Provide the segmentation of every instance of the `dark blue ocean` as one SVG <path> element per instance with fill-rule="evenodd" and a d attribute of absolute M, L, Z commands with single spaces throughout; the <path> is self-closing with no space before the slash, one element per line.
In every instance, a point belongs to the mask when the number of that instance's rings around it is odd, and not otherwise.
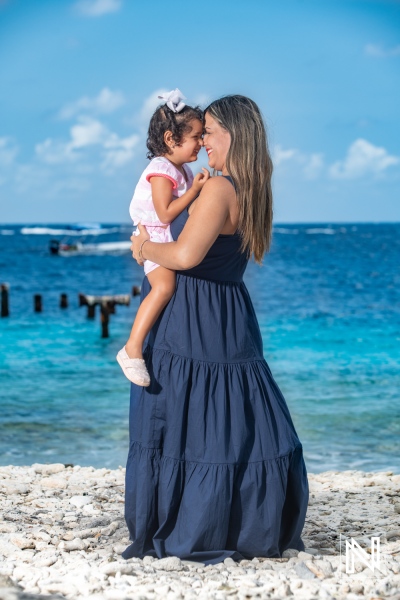
<path fill-rule="evenodd" d="M 355 469 L 400 471 L 400 224 L 275 225 L 272 249 L 263 267 L 250 263 L 245 278 L 261 326 L 265 357 L 285 397 L 303 446 L 308 472 Z M 78 294 L 126 294 L 143 279 L 142 270 L 128 253 L 100 253 L 87 255 L 53 256 L 47 251 L 50 239 L 69 241 L 83 238 L 70 236 L 63 225 L 0 225 L 0 282 L 10 283 L 10 317 L 0 319 L 0 464 L 26 465 L 35 462 L 57 462 L 110 467 L 125 466 L 128 447 L 129 383 L 123 375 L 114 357 L 127 338 L 139 301 L 132 297 L 130 307 L 120 306 L 111 317 L 109 339 L 101 339 L 99 314 L 94 322 L 86 319 L 86 307 L 78 307 Z M 82 242 L 92 244 L 129 240 L 131 226 L 108 225 L 101 231 L 87 232 Z M 43 295 L 43 313 L 33 313 L 33 296 L 36 292 Z M 68 293 L 69 309 L 59 309 L 59 293 Z"/>

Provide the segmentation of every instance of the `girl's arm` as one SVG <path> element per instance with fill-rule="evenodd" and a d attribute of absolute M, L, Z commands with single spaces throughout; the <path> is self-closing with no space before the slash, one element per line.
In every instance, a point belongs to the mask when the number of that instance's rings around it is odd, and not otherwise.
<path fill-rule="evenodd" d="M 157 214 L 161 222 L 166 224 L 170 223 L 194 200 L 201 190 L 203 186 L 210 176 L 209 172 L 203 167 L 203 173 L 198 173 L 195 177 L 191 188 L 179 198 L 174 199 L 172 193 L 173 189 L 171 180 L 165 177 L 159 176 L 154 176 L 150 178 L 150 182 L 151 186 L 153 203 Z"/>
<path fill-rule="evenodd" d="M 229 215 L 229 210 L 236 196 L 232 185 L 222 177 L 215 177 L 208 180 L 196 202 L 196 206 L 189 217 L 177 241 L 166 243 L 160 243 L 148 241 L 142 246 L 142 260 L 139 259 L 139 251 L 142 244 L 149 236 L 145 228 L 139 225 L 140 235 L 131 237 L 133 256 L 142 265 L 144 260 L 150 260 L 164 267 L 174 270 L 183 270 L 192 268 L 201 262 L 223 228 Z"/>

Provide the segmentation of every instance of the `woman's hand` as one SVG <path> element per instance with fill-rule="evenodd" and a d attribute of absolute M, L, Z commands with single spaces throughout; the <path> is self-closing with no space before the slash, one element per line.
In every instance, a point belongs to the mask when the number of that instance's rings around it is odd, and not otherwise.
<path fill-rule="evenodd" d="M 139 235 L 132 235 L 130 239 L 131 239 L 132 243 L 131 248 L 133 258 L 135 259 L 140 266 L 143 266 L 144 262 L 143 260 L 139 258 L 139 251 L 143 242 L 148 239 L 151 239 L 146 229 L 143 225 L 139 224 L 137 227 L 140 233 Z"/>

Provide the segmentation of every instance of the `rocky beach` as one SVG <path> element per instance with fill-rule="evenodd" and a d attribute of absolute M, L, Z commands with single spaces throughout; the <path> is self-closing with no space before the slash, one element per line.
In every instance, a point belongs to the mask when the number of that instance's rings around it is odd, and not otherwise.
<path fill-rule="evenodd" d="M 217 565 L 205 565 L 170 557 L 158 560 L 150 557 L 125 561 L 120 555 L 129 542 L 123 514 L 125 469 L 110 470 L 59 464 L 35 464 L 29 467 L 0 466 L 0 600 L 76 599 L 105 600 L 201 599 L 208 600 L 292 597 L 307 600 L 314 598 L 331 599 L 388 598 L 400 600 L 400 475 L 391 472 L 333 471 L 309 475 L 310 500 L 303 536 L 306 552 L 288 549 L 281 558 L 258 558 L 236 562 L 229 558 Z M 355 560 L 355 573 L 346 572 L 345 539 L 354 538 L 368 553 L 372 535 L 380 539 L 380 568 L 372 570 L 367 561 Z"/>

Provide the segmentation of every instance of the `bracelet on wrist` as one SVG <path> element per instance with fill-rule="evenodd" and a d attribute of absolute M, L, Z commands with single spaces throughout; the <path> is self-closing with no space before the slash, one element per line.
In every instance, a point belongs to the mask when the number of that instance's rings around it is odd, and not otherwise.
<path fill-rule="evenodd" d="M 147 239 L 143 241 L 140 247 L 138 255 L 140 260 L 145 260 L 142 253 L 142 249 L 145 243 L 149 241 L 149 239 Z"/>

